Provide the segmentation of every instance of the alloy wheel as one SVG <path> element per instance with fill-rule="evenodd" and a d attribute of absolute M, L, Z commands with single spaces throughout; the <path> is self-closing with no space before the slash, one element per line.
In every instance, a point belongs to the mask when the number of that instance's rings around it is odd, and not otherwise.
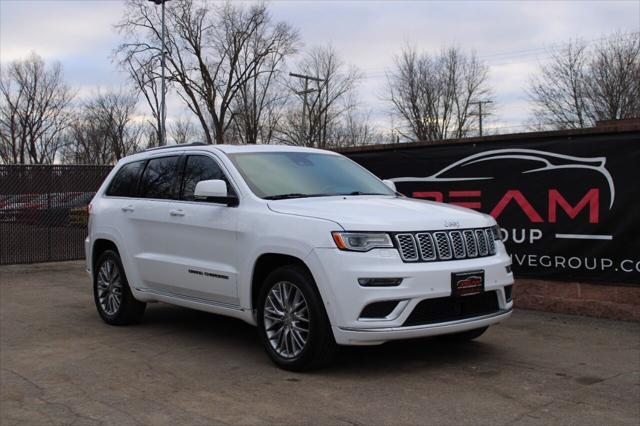
<path fill-rule="evenodd" d="M 122 283 L 122 277 L 119 268 L 113 260 L 107 260 L 102 263 L 98 273 L 97 284 L 98 299 L 101 308 L 105 314 L 112 316 L 117 313 L 122 302 L 122 292 L 123 288 Z"/>
<path fill-rule="evenodd" d="M 306 346 L 309 336 L 309 312 L 306 300 L 301 290 L 291 282 L 282 281 L 275 284 L 270 290 L 265 301 L 263 316 L 265 329 L 270 345 L 277 354 L 285 358 L 294 358 L 300 354 Z"/>

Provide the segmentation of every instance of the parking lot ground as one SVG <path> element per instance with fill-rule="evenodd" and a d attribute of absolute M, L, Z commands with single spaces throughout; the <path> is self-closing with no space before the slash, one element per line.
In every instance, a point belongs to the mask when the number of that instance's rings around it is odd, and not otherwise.
<path fill-rule="evenodd" d="M 150 305 L 141 325 L 114 328 L 102 323 L 94 309 L 88 277 L 79 262 L 0 267 L 0 424 L 185 424 L 475 424 L 498 425 L 574 424 L 583 425 L 640 424 L 640 324 L 517 310 L 509 321 L 494 327 L 475 342 L 464 344 L 445 343 L 436 339 L 392 343 L 377 347 L 346 348 L 334 365 L 321 371 L 304 374 L 287 373 L 273 366 L 263 352 L 253 327 L 239 321 L 161 304 Z"/>

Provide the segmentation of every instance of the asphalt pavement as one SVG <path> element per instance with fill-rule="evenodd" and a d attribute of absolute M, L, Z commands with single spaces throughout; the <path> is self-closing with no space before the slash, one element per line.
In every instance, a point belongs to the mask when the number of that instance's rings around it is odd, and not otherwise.
<path fill-rule="evenodd" d="M 519 310 L 509 320 L 492 328 L 475 342 L 459 345 L 435 339 L 391 343 L 377 347 L 345 348 L 333 366 L 312 373 L 298 374 L 276 369 L 263 351 L 254 328 L 240 321 L 162 304 L 149 305 L 142 324 L 117 328 L 102 323 L 94 308 L 89 279 L 80 262 L 0 266 L 0 424 L 89 424 L 165 424 L 169 425 L 234 424 L 340 424 L 528 425 L 559 424 L 591 425 L 640 424 L 640 324 Z"/>

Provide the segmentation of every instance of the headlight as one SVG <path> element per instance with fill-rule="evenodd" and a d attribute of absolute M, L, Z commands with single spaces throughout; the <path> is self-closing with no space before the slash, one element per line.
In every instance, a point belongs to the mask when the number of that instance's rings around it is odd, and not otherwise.
<path fill-rule="evenodd" d="M 339 249 L 343 250 L 365 252 L 375 248 L 393 248 L 394 246 L 389 235 L 385 233 L 372 233 L 350 232 L 332 232 L 333 239 Z"/>

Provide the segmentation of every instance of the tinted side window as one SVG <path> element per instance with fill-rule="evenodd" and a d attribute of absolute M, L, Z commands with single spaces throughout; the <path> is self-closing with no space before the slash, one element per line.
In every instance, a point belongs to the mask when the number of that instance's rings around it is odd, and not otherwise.
<path fill-rule="evenodd" d="M 162 157 L 149 160 L 149 161 L 143 173 L 140 183 L 140 196 L 145 198 L 168 199 L 177 199 L 177 167 L 179 156 L 173 156 L 171 157 Z"/>
<path fill-rule="evenodd" d="M 183 195 L 182 199 L 187 200 L 194 200 L 194 191 L 197 183 L 204 180 L 221 179 L 226 180 L 220 167 L 214 160 L 209 157 L 203 156 L 189 156 L 186 161 L 183 185 Z"/>
<path fill-rule="evenodd" d="M 144 160 L 127 164 L 121 167 L 111 182 L 106 192 L 106 195 L 111 196 L 132 197 L 136 196 L 136 190 L 141 171 L 144 165 Z"/>

